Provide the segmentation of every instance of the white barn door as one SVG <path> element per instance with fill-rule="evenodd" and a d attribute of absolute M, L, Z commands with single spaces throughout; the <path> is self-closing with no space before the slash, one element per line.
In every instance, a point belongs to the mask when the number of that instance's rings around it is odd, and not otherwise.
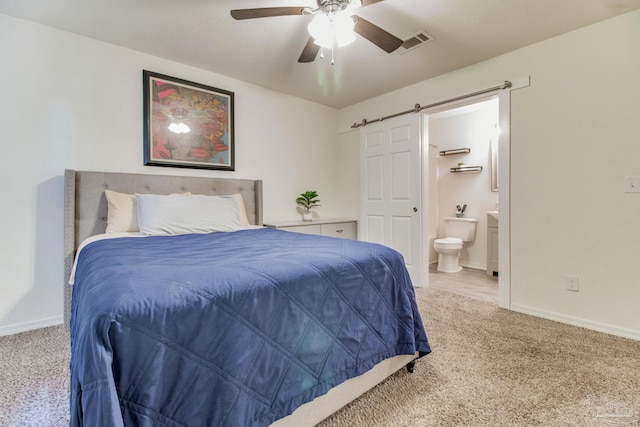
<path fill-rule="evenodd" d="M 402 254 L 414 286 L 423 286 L 422 264 L 421 199 L 421 137 L 420 114 L 408 114 L 398 117 L 370 124 L 360 129 L 361 199 L 360 239 L 385 245 L 393 248 Z"/>

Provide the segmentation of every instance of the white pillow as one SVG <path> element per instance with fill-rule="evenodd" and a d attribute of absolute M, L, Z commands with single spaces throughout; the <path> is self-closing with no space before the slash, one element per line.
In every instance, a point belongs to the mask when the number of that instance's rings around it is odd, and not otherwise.
<path fill-rule="evenodd" d="M 244 226 L 249 226 L 250 224 L 247 215 L 246 210 L 242 196 L 238 194 L 231 195 L 237 203 L 240 217 L 241 225 Z"/>
<path fill-rule="evenodd" d="M 142 233 L 148 235 L 169 235 L 195 233 L 207 233 L 217 231 L 233 231 L 242 227 L 237 200 L 234 196 L 215 196 L 193 195 L 189 197 L 184 197 L 172 195 L 135 194 L 139 228 Z"/>
<path fill-rule="evenodd" d="M 117 192 L 109 190 L 105 190 L 105 195 L 108 207 L 106 233 L 120 233 L 139 232 L 136 203 L 135 195 Z M 186 192 L 179 194 L 173 194 L 177 196 L 191 196 L 191 192 Z"/>
<path fill-rule="evenodd" d="M 105 190 L 105 196 L 108 204 L 107 221 L 106 233 L 112 233 L 135 232 L 139 231 L 135 201 L 135 195 L 122 193 L 109 190 Z"/>

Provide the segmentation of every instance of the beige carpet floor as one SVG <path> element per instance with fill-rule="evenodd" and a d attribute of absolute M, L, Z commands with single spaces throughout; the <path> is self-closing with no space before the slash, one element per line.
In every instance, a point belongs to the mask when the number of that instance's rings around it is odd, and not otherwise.
<path fill-rule="evenodd" d="M 617 337 L 501 309 L 494 303 L 481 301 L 440 290 L 416 289 L 419 305 L 424 316 L 433 352 L 417 363 L 413 375 L 402 370 L 368 393 L 322 423 L 322 427 L 353 426 L 559 426 L 640 426 L 640 342 Z"/>
<path fill-rule="evenodd" d="M 416 289 L 418 299 L 434 352 L 418 361 L 413 375 L 401 370 L 370 392 L 320 424 L 320 427 L 425 426 L 640 426 L 640 342 L 616 337 L 500 309 L 494 304 L 436 289 Z M 0 338 L 0 426 L 40 426 L 55 427 L 68 425 L 68 337 L 61 327 L 54 327 Z"/>

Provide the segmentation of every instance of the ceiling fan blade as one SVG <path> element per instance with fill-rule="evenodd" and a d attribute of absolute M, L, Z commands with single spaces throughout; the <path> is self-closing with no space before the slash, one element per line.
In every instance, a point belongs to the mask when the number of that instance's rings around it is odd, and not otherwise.
<path fill-rule="evenodd" d="M 320 46 L 315 44 L 313 37 L 310 37 L 305 46 L 298 60 L 299 63 L 308 63 L 314 61 L 320 49 Z"/>
<path fill-rule="evenodd" d="M 271 7 L 267 8 L 257 8 L 249 9 L 231 10 L 231 16 L 237 20 L 251 19 L 256 18 L 270 17 L 292 15 L 302 15 L 303 11 L 308 8 L 302 7 Z"/>
<path fill-rule="evenodd" d="M 388 32 L 366 20 L 358 16 L 353 15 L 356 20 L 354 31 L 387 52 L 390 53 L 396 50 L 403 44 L 403 40 L 402 40 Z"/>
<path fill-rule="evenodd" d="M 361 0 L 362 6 L 370 6 L 368 5 L 374 4 L 378 2 L 382 1 L 384 0 Z"/>

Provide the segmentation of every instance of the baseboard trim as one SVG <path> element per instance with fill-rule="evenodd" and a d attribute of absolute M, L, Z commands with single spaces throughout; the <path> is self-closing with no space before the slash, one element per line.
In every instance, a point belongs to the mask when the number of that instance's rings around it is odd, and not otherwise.
<path fill-rule="evenodd" d="M 28 331 L 47 327 L 61 325 L 63 322 L 63 315 L 53 317 L 29 322 L 16 324 L 0 327 L 0 336 L 12 335 L 15 334 Z"/>
<path fill-rule="evenodd" d="M 511 304 L 510 309 L 514 311 L 563 323 L 613 335 L 638 341 L 640 341 L 640 331 L 635 331 L 607 324 L 588 320 L 580 318 L 538 309 L 518 304 Z"/>
<path fill-rule="evenodd" d="M 487 266 L 486 264 L 485 264 L 467 261 L 468 260 L 459 260 L 459 265 L 463 267 L 467 267 L 469 268 L 481 270 L 485 270 L 486 272 Z"/>

